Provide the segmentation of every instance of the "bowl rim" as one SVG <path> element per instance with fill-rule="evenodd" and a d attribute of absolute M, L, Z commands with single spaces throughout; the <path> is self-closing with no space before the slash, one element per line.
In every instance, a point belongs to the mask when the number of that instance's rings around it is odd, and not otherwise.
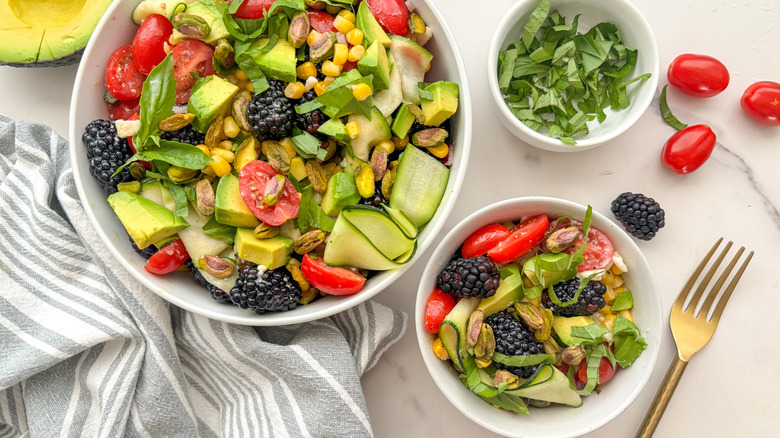
<path fill-rule="evenodd" d="M 555 139 L 530 128 L 516 118 L 508 109 L 498 85 L 498 68 L 497 63 L 498 55 L 510 30 L 517 21 L 521 19 L 520 10 L 527 8 L 529 4 L 536 4 L 539 0 L 518 0 L 502 18 L 495 31 L 488 49 L 487 62 L 488 87 L 495 103 L 499 110 L 502 123 L 507 124 L 513 128 L 508 130 L 517 137 L 513 129 L 528 137 L 520 139 L 530 145 L 541 149 L 556 152 L 576 152 L 592 149 L 612 140 L 633 126 L 646 111 L 652 102 L 659 82 L 660 58 L 657 41 L 650 25 L 646 18 L 633 3 L 628 0 L 609 0 L 622 5 L 631 15 L 631 21 L 636 25 L 640 32 L 649 36 L 650 54 L 653 69 L 649 82 L 642 85 L 651 89 L 641 99 L 630 104 L 638 109 L 613 129 L 595 138 L 576 139 L 577 143 L 573 145 L 566 145 Z M 601 0 L 595 4 L 605 7 L 609 7 L 603 4 L 606 0 Z"/>
<path fill-rule="evenodd" d="M 424 279 L 435 278 L 439 260 L 445 260 L 450 248 L 458 248 L 461 242 L 455 242 L 455 237 L 467 230 L 475 231 L 485 224 L 481 224 L 481 219 L 497 211 L 514 209 L 518 210 L 529 204 L 552 204 L 550 210 L 554 206 L 585 211 L 587 207 L 581 204 L 560 198 L 543 196 L 527 196 L 506 199 L 483 206 L 464 218 L 443 237 L 429 258 L 420 280 L 414 307 L 415 330 L 419 350 L 426 368 L 438 389 L 456 409 L 477 424 L 493 432 L 506 436 L 514 436 L 505 430 L 486 420 L 467 408 L 463 402 L 464 398 L 449 390 L 448 383 L 456 378 L 453 373 L 440 373 L 432 367 L 442 361 L 432 356 L 429 347 L 432 334 L 423 329 L 425 308 L 430 291 L 430 286 Z M 649 273 L 648 300 L 657 311 L 655 318 L 647 318 L 640 329 L 644 334 L 653 331 L 657 333 L 657 342 L 650 343 L 642 354 L 647 360 L 646 370 L 635 383 L 633 388 L 622 401 L 620 406 L 598 420 L 572 433 L 546 433 L 542 435 L 525 434 L 526 438 L 566 438 L 579 436 L 596 430 L 613 420 L 634 402 L 651 377 L 659 356 L 661 343 L 663 336 L 663 310 L 659 288 L 649 264 L 643 253 L 634 240 L 618 225 L 594 209 L 591 216 L 598 221 L 612 224 L 616 230 L 624 235 L 624 240 L 636 255 L 631 265 L 644 265 Z M 520 416 L 519 421 L 529 418 Z M 515 216 L 520 219 L 523 212 Z"/>
<path fill-rule="evenodd" d="M 337 298 L 325 308 L 304 314 L 293 311 L 269 313 L 259 315 L 247 310 L 245 315 L 225 315 L 191 303 L 179 296 L 164 290 L 149 277 L 143 275 L 110 243 L 110 238 L 89 206 L 90 202 L 82 182 L 85 178 L 78 166 L 72 165 L 74 181 L 80 201 L 101 242 L 128 273 L 152 292 L 170 303 L 193 313 L 224 322 L 252 326 L 279 326 L 303 323 L 326 318 L 347 310 L 372 298 L 392 284 L 418 261 L 440 233 L 456 203 L 467 171 L 472 139 L 472 106 L 467 71 L 457 41 L 436 5 L 431 0 L 413 0 L 413 3 L 425 4 L 437 20 L 441 37 L 451 49 L 459 77 L 458 81 L 460 101 L 458 111 L 462 120 L 462 138 L 459 137 L 457 147 L 461 153 L 457 173 L 451 173 L 445 197 L 450 196 L 446 204 L 439 206 L 433 220 L 426 225 L 426 239 L 418 242 L 418 247 L 412 260 L 400 267 L 396 268 L 387 276 L 356 294 Z M 84 128 L 75 126 L 78 100 L 83 91 L 85 70 L 94 66 L 87 66 L 99 33 L 113 18 L 118 8 L 128 0 L 119 0 L 112 3 L 101 18 L 85 49 L 76 74 L 69 111 L 69 156 L 73 164 L 80 160 L 80 135 L 76 134 Z M 193 287 L 200 287 L 193 282 Z"/>

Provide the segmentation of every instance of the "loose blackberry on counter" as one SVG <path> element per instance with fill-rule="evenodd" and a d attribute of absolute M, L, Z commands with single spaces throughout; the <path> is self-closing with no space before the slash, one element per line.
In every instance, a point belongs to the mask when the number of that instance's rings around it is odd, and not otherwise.
<path fill-rule="evenodd" d="M 205 135 L 195 131 L 191 125 L 188 125 L 176 131 L 162 132 L 160 136 L 161 139 L 190 144 L 194 146 L 205 143 Z"/>
<path fill-rule="evenodd" d="M 126 168 L 114 176 L 117 169 L 126 163 L 133 154 L 126 139 L 120 138 L 117 134 L 115 124 L 107 120 L 98 119 L 91 122 L 86 126 L 82 139 L 87 151 L 89 162 L 90 172 L 97 180 L 103 189 L 109 194 L 115 193 L 119 183 L 132 181 L 133 177 Z"/>
<path fill-rule="evenodd" d="M 278 140 L 291 136 L 296 116 L 293 101 L 284 95 L 285 82 L 276 80 L 269 80 L 270 88 L 254 96 L 247 110 L 247 118 L 253 132 L 262 140 Z"/>
<path fill-rule="evenodd" d="M 536 354 L 544 354 L 545 350 L 543 344 L 536 340 L 534 334 L 519 320 L 506 310 L 493 314 L 485 318 L 484 323 L 488 324 L 493 331 L 496 344 L 495 351 L 502 354 L 510 356 L 520 356 Z M 531 377 L 539 365 L 532 365 L 520 367 L 516 367 L 508 366 L 498 362 L 492 361 L 496 368 L 506 370 L 522 378 L 527 378 Z"/>
<path fill-rule="evenodd" d="M 469 258 L 458 258 L 450 261 L 440 273 L 437 279 L 437 288 L 456 297 L 465 298 L 479 297 L 486 298 L 495 294 L 500 282 L 500 276 L 496 266 L 487 256 L 480 256 Z"/>
<path fill-rule="evenodd" d="M 567 306 L 559 306 L 553 303 L 546 289 L 542 294 L 542 305 L 546 308 L 550 309 L 554 315 L 567 317 L 576 316 L 584 316 L 591 315 L 606 305 L 603 295 L 606 291 L 606 286 L 600 282 L 596 281 L 589 281 L 583 289 L 578 297 L 578 301 Z M 559 282 L 553 285 L 553 289 L 556 296 L 560 302 L 566 302 L 572 300 L 582 281 L 576 277 L 569 280 Z"/>
<path fill-rule="evenodd" d="M 328 118 L 319 108 L 304 114 L 296 114 L 296 126 L 302 130 L 316 136 L 321 136 L 318 130 L 320 126 L 328 120 Z M 314 90 L 310 90 L 301 97 L 299 104 L 307 103 L 313 101 L 318 97 Z"/>
<path fill-rule="evenodd" d="M 207 289 L 210 293 L 213 299 L 218 302 L 224 304 L 232 304 L 229 294 L 206 280 L 206 279 L 196 267 L 190 258 L 185 263 L 185 265 L 196 281 Z"/>
<path fill-rule="evenodd" d="M 254 264 L 246 264 L 241 270 L 238 279 L 229 294 L 233 304 L 245 309 L 250 309 L 259 314 L 291 310 L 297 307 L 300 301 L 302 291 L 285 267 L 273 270 L 266 270 Z"/>
<path fill-rule="evenodd" d="M 611 210 L 614 215 L 620 222 L 627 232 L 642 240 L 651 240 L 656 234 L 665 224 L 665 212 L 653 198 L 646 197 L 640 193 L 635 194 L 630 192 L 625 192 L 618 196 L 611 204 Z"/>

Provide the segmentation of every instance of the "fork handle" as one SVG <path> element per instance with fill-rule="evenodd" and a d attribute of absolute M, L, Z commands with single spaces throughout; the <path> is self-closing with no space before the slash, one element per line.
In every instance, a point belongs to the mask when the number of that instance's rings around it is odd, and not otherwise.
<path fill-rule="evenodd" d="M 672 396 L 688 363 L 689 362 L 681 360 L 676 354 L 673 360 L 669 367 L 661 385 L 658 390 L 652 403 L 636 435 L 636 438 L 648 438 L 652 437 L 659 422 Z"/>

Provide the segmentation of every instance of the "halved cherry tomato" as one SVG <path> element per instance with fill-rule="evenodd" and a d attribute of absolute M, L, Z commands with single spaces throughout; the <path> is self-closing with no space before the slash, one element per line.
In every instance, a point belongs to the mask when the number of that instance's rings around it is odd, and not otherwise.
<path fill-rule="evenodd" d="M 357 67 L 357 62 L 353 61 L 346 61 L 343 66 L 342 68 L 342 72 L 347 72 Z M 454 148 L 449 148 L 452 149 Z"/>
<path fill-rule="evenodd" d="M 446 317 L 454 307 L 456 303 L 452 295 L 446 293 L 437 288 L 433 290 L 429 296 L 426 306 L 424 326 L 429 333 L 438 333 L 439 327 Z"/>
<path fill-rule="evenodd" d="M 181 239 L 177 239 L 164 246 L 160 249 L 148 259 L 144 267 L 146 271 L 154 274 L 161 275 L 169 273 L 174 271 L 183 265 L 190 257 L 184 244 Z"/>
<path fill-rule="evenodd" d="M 129 120 L 131 116 L 139 113 L 140 110 L 139 99 L 130 100 L 120 101 L 114 104 L 109 106 L 109 110 L 110 114 L 112 120 Z"/>
<path fill-rule="evenodd" d="M 743 111 L 755 121 L 770 126 L 780 126 L 780 83 L 769 81 L 760 81 L 750 85 L 744 92 L 740 102 Z"/>
<path fill-rule="evenodd" d="M 365 0 L 369 9 L 382 27 L 386 31 L 399 36 L 407 36 L 409 33 L 409 11 L 404 0 Z"/>
<path fill-rule="evenodd" d="M 471 234 L 464 242 L 461 251 L 462 258 L 470 258 L 486 254 L 491 249 L 497 245 L 500 241 L 505 239 L 510 233 L 508 229 L 503 225 L 499 224 L 492 224 L 483 227 Z"/>
<path fill-rule="evenodd" d="M 142 90 L 142 86 L 145 79 L 145 75 L 137 70 L 133 60 L 131 44 L 127 44 L 116 49 L 109 58 L 107 64 L 105 74 L 105 84 L 106 88 L 111 95 L 117 99 L 122 100 L 132 100 L 140 97 Z"/>
<path fill-rule="evenodd" d="M 264 13 L 270 8 L 274 0 L 245 0 L 238 8 L 235 14 L 232 15 L 236 18 L 247 19 L 260 19 L 264 17 Z"/>
<path fill-rule="evenodd" d="M 495 246 L 486 253 L 495 262 L 501 264 L 508 263 L 528 253 L 538 245 L 542 240 L 549 226 L 549 220 L 546 215 L 540 214 L 526 219 L 512 229 L 511 233 L 502 240 Z"/>
<path fill-rule="evenodd" d="M 710 127 L 706 125 L 701 124 L 687 127 L 677 132 L 667 140 L 663 147 L 661 154 L 661 160 L 663 164 L 673 171 L 679 174 L 687 174 L 696 170 L 709 158 L 716 144 L 716 137 Z"/>
<path fill-rule="evenodd" d="M 291 182 L 286 178 L 283 192 L 276 204 L 269 206 L 263 203 L 267 181 L 279 174 L 270 164 L 260 160 L 254 160 L 244 166 L 239 175 L 239 190 L 243 200 L 254 215 L 263 222 L 272 226 L 278 226 L 288 220 L 297 216 L 301 197 Z"/>
<path fill-rule="evenodd" d="M 176 91 L 176 104 L 186 103 L 189 99 L 191 90 L 194 85 L 196 80 L 191 73 L 195 73 L 200 77 L 206 77 L 215 73 L 213 65 L 213 49 L 208 45 L 198 40 L 192 39 L 187 39 L 172 48 L 174 74 L 177 84 Z"/>
<path fill-rule="evenodd" d="M 315 288 L 325 293 L 333 295 L 350 295 L 358 292 L 363 288 L 366 278 L 356 272 L 345 268 L 328 266 L 320 259 L 314 259 L 308 254 L 304 254 L 301 266 L 301 272 L 309 283 Z"/>
<path fill-rule="evenodd" d="M 311 26 L 315 30 L 320 33 L 325 33 L 329 31 L 334 32 L 339 32 L 333 25 L 335 17 L 323 11 L 311 9 L 307 11 Z"/>
<path fill-rule="evenodd" d="M 712 97 L 724 91 L 728 86 L 730 78 L 728 70 L 723 63 L 716 59 L 707 55 L 689 54 L 683 54 L 676 57 L 669 66 L 667 76 L 670 84 L 685 94 L 695 97 Z"/>
<path fill-rule="evenodd" d="M 607 357 L 602 357 L 599 366 L 599 380 L 598 384 L 602 385 L 608 382 L 614 375 L 616 371 L 616 367 L 612 365 Z M 587 360 L 583 360 L 580 365 L 577 375 L 577 380 L 586 385 L 588 380 L 587 375 Z"/>
<path fill-rule="evenodd" d="M 148 75 L 154 67 L 158 65 L 166 57 L 165 46 L 169 40 L 173 30 L 172 24 L 165 16 L 158 14 L 152 14 L 143 20 L 132 42 L 132 53 L 134 62 L 137 69 L 142 73 Z"/>

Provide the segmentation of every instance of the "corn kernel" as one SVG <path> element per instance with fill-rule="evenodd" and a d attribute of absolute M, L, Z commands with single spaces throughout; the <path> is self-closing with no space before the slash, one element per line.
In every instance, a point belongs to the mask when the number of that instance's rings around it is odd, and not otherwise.
<path fill-rule="evenodd" d="M 612 314 L 611 307 L 610 305 L 606 305 L 597 311 L 600 313 L 601 313 L 606 316 Z"/>
<path fill-rule="evenodd" d="M 327 86 L 327 85 L 322 82 L 319 82 L 312 87 L 312 88 L 318 96 L 320 96 L 324 93 Z"/>
<path fill-rule="evenodd" d="M 421 35 L 425 33 L 426 25 L 423 19 L 416 13 L 411 13 L 409 20 L 409 25 L 411 32 L 417 35 Z"/>
<path fill-rule="evenodd" d="M 300 181 L 307 177 L 307 174 L 305 168 L 305 163 L 302 157 L 298 156 L 292 159 L 290 165 L 290 174 L 295 178 Z"/>
<path fill-rule="evenodd" d="M 215 176 L 222 177 L 230 173 L 231 169 L 230 164 L 221 157 L 217 156 L 219 157 L 215 157 L 213 161 L 208 163 L 207 165 L 211 170 Z"/>
<path fill-rule="evenodd" d="M 626 310 L 622 310 L 618 311 L 618 315 L 619 315 L 633 323 L 635 322 L 632 313 L 629 309 L 624 309 Z"/>
<path fill-rule="evenodd" d="M 361 45 L 364 37 L 363 33 L 360 29 L 356 28 L 347 33 L 346 38 L 348 43 L 353 46 Z"/>
<path fill-rule="evenodd" d="M 335 44 L 334 48 L 333 63 L 338 65 L 342 65 L 346 63 L 348 55 L 348 49 L 347 45 L 341 44 Z"/>
<path fill-rule="evenodd" d="M 334 20 L 333 25 L 338 31 L 346 35 L 350 31 L 355 28 L 354 22 L 350 21 L 345 18 L 341 16 L 337 16 Z"/>
<path fill-rule="evenodd" d="M 439 359 L 444 360 L 449 359 L 449 355 L 444 347 L 442 342 L 440 338 L 436 337 L 433 342 L 432 347 L 434 353 Z"/>
<path fill-rule="evenodd" d="M 614 289 L 616 295 L 619 295 L 625 292 L 625 288 L 621 287 L 613 288 L 613 291 Z"/>
<path fill-rule="evenodd" d="M 382 140 L 374 147 L 377 149 L 384 149 L 387 153 L 388 155 L 393 153 L 395 150 L 395 144 L 390 140 Z"/>
<path fill-rule="evenodd" d="M 284 95 L 290 99 L 299 99 L 303 96 L 305 89 L 304 84 L 300 82 L 293 82 L 295 83 L 290 83 L 286 86 Z"/>
<path fill-rule="evenodd" d="M 613 303 L 617 295 L 614 290 L 611 286 L 606 286 L 606 291 L 603 295 L 604 300 L 609 304 Z"/>
<path fill-rule="evenodd" d="M 232 163 L 235 158 L 235 154 L 231 151 L 220 148 L 216 148 L 212 150 L 212 158 L 217 159 L 221 159 L 228 163 Z"/>
<path fill-rule="evenodd" d="M 529 299 L 529 302 L 534 306 L 541 306 L 541 298 L 532 298 L 534 299 Z"/>
<path fill-rule="evenodd" d="M 361 45 L 355 45 L 349 49 L 349 51 L 347 59 L 352 62 L 356 62 L 362 58 L 365 54 L 365 48 Z"/>
<path fill-rule="evenodd" d="M 299 79 L 306 80 L 311 77 L 316 77 L 317 73 L 316 67 L 311 61 L 307 61 L 296 68 L 296 74 Z"/>
<path fill-rule="evenodd" d="M 223 150 L 232 151 L 234 147 L 234 143 L 232 141 L 228 140 L 224 140 L 217 145 L 217 149 L 218 148 Z"/>
<path fill-rule="evenodd" d="M 232 116 L 229 116 L 224 119 L 223 124 L 223 131 L 226 136 L 230 138 L 235 138 L 240 132 L 240 128 Z"/>
<path fill-rule="evenodd" d="M 312 46 L 313 44 L 321 34 L 317 31 L 315 30 L 311 30 L 307 37 L 307 45 Z"/>
<path fill-rule="evenodd" d="M 623 273 L 623 271 L 619 270 L 621 269 L 616 266 L 618 265 L 613 264 L 612 269 L 611 267 L 611 272 L 616 275 L 619 275 Z"/>
<path fill-rule="evenodd" d="M 208 165 L 201 169 L 201 172 L 208 178 L 213 178 L 216 176 L 212 169 Z"/>
<path fill-rule="evenodd" d="M 249 80 L 243 80 L 238 84 L 239 88 L 244 91 L 249 91 L 248 89 L 251 84 L 251 81 Z"/>
<path fill-rule="evenodd" d="M 244 71 L 240 69 L 239 69 L 235 71 L 234 74 L 238 79 L 243 80 L 247 80 L 248 78 L 248 77 Z"/>
<path fill-rule="evenodd" d="M 336 77 L 333 77 L 329 76 L 324 78 L 322 82 L 323 82 L 325 87 L 327 88 L 329 85 L 335 81 Z"/>
<path fill-rule="evenodd" d="M 428 151 L 436 157 L 442 159 L 446 157 L 449 153 L 449 147 L 448 145 L 443 143 L 443 144 L 434 147 L 430 147 L 429 146 Z"/>
<path fill-rule="evenodd" d="M 255 93 L 253 92 L 255 91 L 253 83 L 251 81 L 247 83 L 246 90 L 247 91 L 251 93 Z"/>
<path fill-rule="evenodd" d="M 209 156 L 211 155 L 211 152 L 209 148 L 203 144 L 198 144 L 200 145 L 195 146 L 199 149 L 204 153 Z"/>
<path fill-rule="evenodd" d="M 346 124 L 346 129 L 347 133 L 351 139 L 354 139 L 358 137 L 360 133 L 360 128 L 357 122 L 355 121 L 351 121 Z"/>
<path fill-rule="evenodd" d="M 285 150 L 291 158 L 296 156 L 298 154 L 297 153 L 290 139 L 289 138 L 280 139 L 278 143 L 285 149 Z"/>
<path fill-rule="evenodd" d="M 622 286 L 624 282 L 621 276 L 615 276 L 613 281 L 611 285 L 616 288 Z"/>
<path fill-rule="evenodd" d="M 369 97 L 372 93 L 371 87 L 366 84 L 357 84 L 352 88 L 352 92 L 355 99 L 359 101 L 363 101 Z"/>
<path fill-rule="evenodd" d="M 356 18 L 354 14 L 350 11 L 345 9 L 340 10 L 337 15 L 353 23 L 354 23 Z"/>
<path fill-rule="evenodd" d="M 341 72 L 342 66 L 335 63 L 329 60 L 327 60 L 322 63 L 321 71 L 325 76 L 334 77 L 339 76 Z"/>
<path fill-rule="evenodd" d="M 605 285 L 611 285 L 614 280 L 615 276 L 611 273 L 610 272 L 606 272 L 601 280 L 601 282 Z"/>
<path fill-rule="evenodd" d="M 612 330 L 614 328 L 614 324 L 616 319 L 616 317 L 613 313 L 609 315 L 605 316 L 604 325 L 604 327 L 608 329 L 608 330 Z"/>

